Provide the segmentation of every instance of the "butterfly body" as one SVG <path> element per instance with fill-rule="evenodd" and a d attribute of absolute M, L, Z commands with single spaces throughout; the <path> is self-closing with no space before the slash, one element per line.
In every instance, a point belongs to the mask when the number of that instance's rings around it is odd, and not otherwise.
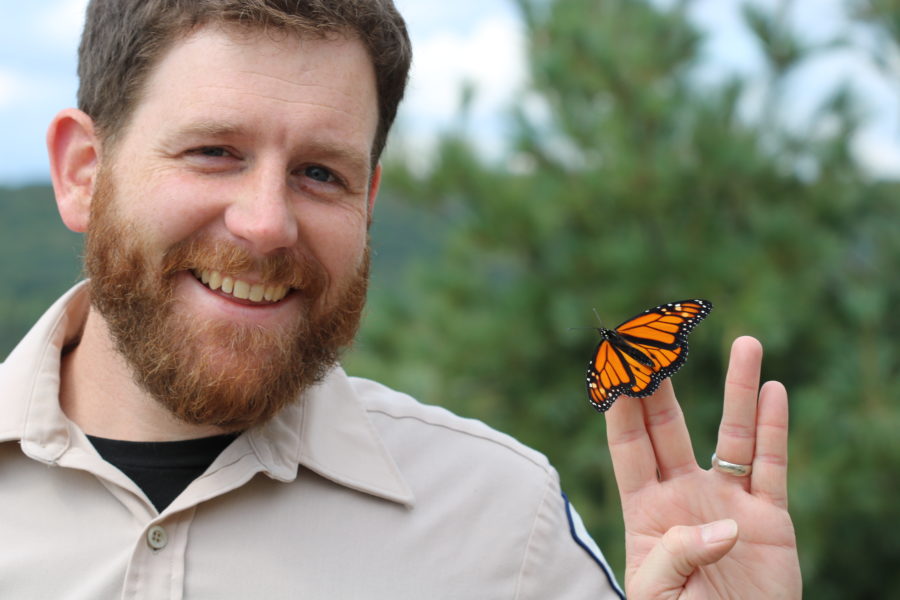
<path fill-rule="evenodd" d="M 623 336 L 618 334 L 614 329 L 598 328 L 597 330 L 602 339 L 606 340 L 618 350 L 627 354 L 632 358 L 641 364 L 647 367 L 653 367 L 653 360 L 643 352 L 631 343 Z"/>
<path fill-rule="evenodd" d="M 601 412 L 608 410 L 619 395 L 624 394 L 633 397 L 646 397 L 656 391 L 661 381 L 675 373 L 684 363 L 688 354 L 687 335 L 694 326 L 706 317 L 712 309 L 712 304 L 705 300 L 696 299 L 667 303 L 647 310 L 612 329 L 598 328 L 601 339 L 589 363 L 586 380 L 589 399 L 593 407 Z"/>

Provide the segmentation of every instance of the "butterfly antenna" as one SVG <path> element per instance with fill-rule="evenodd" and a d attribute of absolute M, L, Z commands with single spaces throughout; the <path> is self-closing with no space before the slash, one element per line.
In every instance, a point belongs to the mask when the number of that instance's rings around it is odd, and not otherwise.
<path fill-rule="evenodd" d="M 587 330 L 596 331 L 597 327 L 569 327 L 568 329 L 569 331 L 580 330 Z M 593 311 L 597 320 L 602 328 L 603 324 L 599 314 L 595 307 Z"/>

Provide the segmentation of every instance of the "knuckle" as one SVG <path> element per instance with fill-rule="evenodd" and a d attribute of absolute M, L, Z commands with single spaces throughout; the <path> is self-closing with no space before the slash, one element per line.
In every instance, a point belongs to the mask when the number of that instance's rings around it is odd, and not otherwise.
<path fill-rule="evenodd" d="M 649 415 L 647 419 L 649 425 L 658 427 L 676 421 L 681 418 L 682 414 L 679 408 L 675 407 L 663 410 L 662 410 Z"/>
<path fill-rule="evenodd" d="M 756 430 L 755 426 L 742 424 L 734 422 L 723 422 L 720 427 L 719 431 L 720 435 L 741 439 L 753 439 L 756 435 Z"/>
<path fill-rule="evenodd" d="M 755 382 L 749 382 L 736 377 L 726 379 L 725 384 L 727 388 L 733 388 L 739 391 L 749 393 L 756 394 L 758 389 Z"/>

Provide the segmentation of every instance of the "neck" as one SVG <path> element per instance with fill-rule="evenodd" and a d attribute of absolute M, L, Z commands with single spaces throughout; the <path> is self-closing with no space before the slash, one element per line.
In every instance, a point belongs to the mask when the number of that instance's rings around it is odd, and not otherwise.
<path fill-rule="evenodd" d="M 188 424 L 177 419 L 136 383 L 130 367 L 118 351 L 102 316 L 91 307 L 79 345 L 62 357 L 60 391 L 60 405 L 65 414 L 88 435 L 112 439 L 132 441 L 170 441 L 199 438 L 225 433 L 216 426 Z"/>

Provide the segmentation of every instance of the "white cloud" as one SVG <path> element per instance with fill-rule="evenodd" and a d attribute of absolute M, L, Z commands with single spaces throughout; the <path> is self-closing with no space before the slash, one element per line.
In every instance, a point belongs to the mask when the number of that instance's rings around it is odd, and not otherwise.
<path fill-rule="evenodd" d="M 84 13 L 89 0 L 54 0 L 35 13 L 31 25 L 36 35 L 43 40 L 56 46 L 73 49 L 77 47 L 84 21 Z"/>
<path fill-rule="evenodd" d="M 0 110 L 7 111 L 25 109 L 33 109 L 37 106 L 51 106 L 57 109 L 62 107 L 57 104 L 66 98 L 60 91 L 66 88 L 62 79 L 51 74 L 39 72 L 33 72 L 13 67 L 7 67 L 0 65 Z"/>
<path fill-rule="evenodd" d="M 900 148 L 895 137 L 888 135 L 883 130 L 871 129 L 861 133 L 855 138 L 853 146 L 854 154 L 867 171 L 872 175 L 879 178 L 894 179 L 900 179 Z"/>
<path fill-rule="evenodd" d="M 526 75 L 524 51 L 524 36 L 521 24 L 513 14 L 494 13 L 475 22 L 467 21 L 468 27 L 424 27 L 431 32 L 419 38 L 416 29 L 411 28 L 414 56 L 407 95 L 401 108 L 399 118 L 404 147 L 426 165 L 430 160 L 437 133 L 451 125 L 459 112 L 463 85 L 473 85 L 476 93 L 467 115 L 473 139 L 487 156 L 498 156 L 505 143 L 501 115 L 522 88 Z"/>
<path fill-rule="evenodd" d="M 16 99 L 20 96 L 23 86 L 21 79 L 17 73 L 7 68 L 0 67 L 0 110 L 4 109 L 15 103 Z"/>
<path fill-rule="evenodd" d="M 461 87 L 465 82 L 474 84 L 477 92 L 474 111 L 477 116 L 495 113 L 510 101 L 514 92 L 520 88 L 525 75 L 523 36 L 520 24 L 512 18 L 494 17 L 477 23 L 471 31 L 464 33 L 446 31 L 414 43 L 414 61 L 406 110 L 414 119 L 426 119 L 445 122 L 452 118 L 458 109 Z"/>

